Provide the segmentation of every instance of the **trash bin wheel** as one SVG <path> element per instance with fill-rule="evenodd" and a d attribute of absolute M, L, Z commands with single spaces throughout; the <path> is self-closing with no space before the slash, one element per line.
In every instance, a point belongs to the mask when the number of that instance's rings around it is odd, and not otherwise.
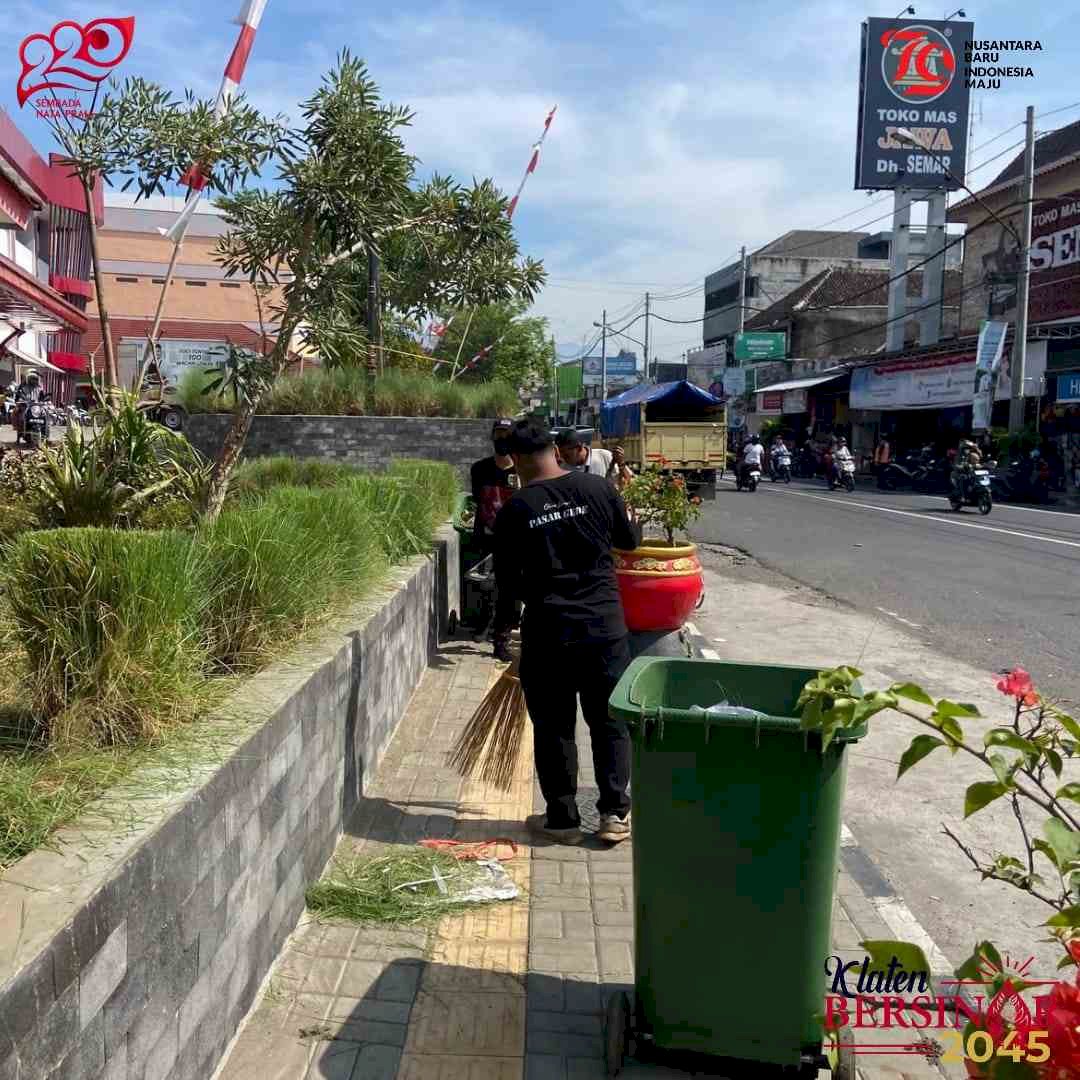
<path fill-rule="evenodd" d="M 629 1050 L 631 1031 L 631 1005 L 627 993 L 614 994 L 608 1001 L 605 1020 L 605 1053 L 606 1069 L 608 1077 L 616 1077 L 622 1069 Z"/>

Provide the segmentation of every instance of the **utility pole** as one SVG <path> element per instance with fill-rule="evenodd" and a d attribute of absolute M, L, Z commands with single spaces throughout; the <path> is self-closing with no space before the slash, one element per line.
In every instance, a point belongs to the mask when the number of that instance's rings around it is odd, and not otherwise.
<path fill-rule="evenodd" d="M 368 255 L 368 270 L 367 325 L 369 344 L 369 366 L 373 374 L 382 370 L 382 341 L 380 311 L 380 263 L 378 254 L 369 246 Z"/>
<path fill-rule="evenodd" d="M 650 294 L 646 291 L 645 298 L 645 329 L 643 346 L 644 348 L 644 365 L 647 378 L 650 374 L 649 355 L 649 328 L 650 306 Z"/>
<path fill-rule="evenodd" d="M 553 393 L 552 400 L 553 414 L 551 420 L 552 424 L 558 424 L 560 415 L 559 388 L 559 373 L 557 353 L 554 334 L 551 339 L 551 351 L 553 370 Z"/>
<path fill-rule="evenodd" d="M 742 333 L 744 329 L 745 319 L 746 282 L 747 272 L 746 247 L 742 246 L 740 250 L 740 279 L 739 302 L 738 325 L 738 332 Z"/>
<path fill-rule="evenodd" d="M 606 340 L 607 327 L 606 316 L 606 309 L 603 309 L 601 326 L 602 332 L 601 344 L 602 348 L 601 359 L 601 389 L 600 398 L 601 404 L 606 401 L 607 395 L 607 373 Z"/>
<path fill-rule="evenodd" d="M 1022 222 L 1020 242 L 1017 294 L 1017 312 L 1011 362 L 1011 394 L 1009 418 L 1009 433 L 1016 434 L 1023 430 L 1025 415 L 1025 401 L 1024 394 L 1029 291 L 1030 283 L 1030 255 L 1034 193 L 1034 107 L 1028 106 L 1026 110 L 1026 131 L 1022 193 Z"/>

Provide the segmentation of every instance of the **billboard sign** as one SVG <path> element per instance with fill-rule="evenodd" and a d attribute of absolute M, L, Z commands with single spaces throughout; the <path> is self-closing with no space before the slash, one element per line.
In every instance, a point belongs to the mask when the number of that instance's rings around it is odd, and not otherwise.
<path fill-rule="evenodd" d="M 939 189 L 956 190 L 965 176 L 970 91 L 962 70 L 966 45 L 973 37 L 973 22 L 870 18 L 863 23 L 855 188 L 872 190 L 887 188 Z M 910 131 L 921 150 L 898 134 L 899 128 Z"/>
<path fill-rule="evenodd" d="M 621 354 L 616 356 L 607 358 L 606 365 L 608 377 L 634 377 L 637 372 L 637 357 L 632 354 Z"/>
<path fill-rule="evenodd" d="M 766 391 L 758 394 L 758 402 L 757 411 L 760 414 L 773 415 L 779 415 L 783 413 L 784 397 L 784 391 Z"/>
<path fill-rule="evenodd" d="M 735 334 L 735 360 L 741 362 L 757 362 L 775 360 L 783 360 L 786 356 L 786 334 L 770 332 L 744 332 Z"/>
<path fill-rule="evenodd" d="M 703 388 L 708 388 L 722 380 L 727 361 L 727 345 L 723 343 L 687 353 L 687 380 Z"/>
<path fill-rule="evenodd" d="M 879 409 L 890 410 L 919 409 L 971 405 L 973 398 L 976 368 L 974 357 L 969 352 L 903 361 L 856 369 L 852 372 L 849 397 L 850 407 L 854 409 Z"/>
<path fill-rule="evenodd" d="M 1071 403 L 1080 402 L 1080 374 L 1076 373 L 1057 375 L 1057 388 L 1056 399 L 1058 403 Z"/>
<path fill-rule="evenodd" d="M 745 368 L 731 368 L 724 371 L 722 382 L 724 393 L 728 396 L 741 396 L 747 392 L 747 381 Z"/>
<path fill-rule="evenodd" d="M 973 415 L 973 430 L 989 430 L 995 391 L 1008 323 L 999 321 L 985 321 L 980 330 L 976 355 L 976 366 L 974 380 Z"/>
<path fill-rule="evenodd" d="M 203 370 L 222 365 L 228 347 L 225 341 L 215 342 L 170 340 L 166 339 L 159 342 L 159 372 L 167 384 L 177 386 L 188 372 L 196 369 Z"/>

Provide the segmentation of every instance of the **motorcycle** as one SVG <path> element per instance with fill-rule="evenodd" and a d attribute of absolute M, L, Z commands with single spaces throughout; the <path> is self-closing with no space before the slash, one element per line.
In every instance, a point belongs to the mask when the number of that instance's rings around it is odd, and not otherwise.
<path fill-rule="evenodd" d="M 844 487 L 849 493 L 854 491 L 855 483 L 855 463 L 853 459 L 847 459 L 834 462 L 828 481 L 829 490 L 833 490 L 840 486 Z"/>
<path fill-rule="evenodd" d="M 953 487 L 949 495 L 949 500 L 953 510 L 960 511 L 964 505 L 977 506 L 981 515 L 990 514 L 992 507 L 992 486 L 990 469 L 977 467 L 959 476 L 958 487 Z"/>
<path fill-rule="evenodd" d="M 774 483 L 781 479 L 786 483 L 790 483 L 792 478 L 792 462 L 790 452 L 785 450 L 777 453 L 773 456 L 772 463 L 772 480 Z"/>
<path fill-rule="evenodd" d="M 809 445 L 804 445 L 797 454 L 794 464 L 794 476 L 805 479 L 813 479 L 819 470 L 819 462 L 817 456 Z"/>
<path fill-rule="evenodd" d="M 50 422 L 47 402 L 41 400 L 32 402 L 21 401 L 16 404 L 13 420 L 13 425 L 16 431 L 16 446 L 24 445 L 31 448 L 36 449 L 47 443 L 50 431 Z"/>
<path fill-rule="evenodd" d="M 748 491 L 755 492 L 760 481 L 761 475 L 760 467 L 756 465 L 748 467 L 744 465 L 739 470 L 736 477 L 736 488 L 739 492 L 745 486 Z"/>
<path fill-rule="evenodd" d="M 1050 471 L 1045 461 L 1041 459 L 1022 458 L 1010 461 L 1003 472 L 997 474 L 992 477 L 992 491 L 999 500 L 1027 502 L 1046 503 L 1050 502 Z"/>

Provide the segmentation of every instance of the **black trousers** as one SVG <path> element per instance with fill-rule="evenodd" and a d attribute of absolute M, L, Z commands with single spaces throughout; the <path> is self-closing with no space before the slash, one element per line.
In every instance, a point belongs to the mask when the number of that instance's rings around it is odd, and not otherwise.
<path fill-rule="evenodd" d="M 576 800 L 578 772 L 576 733 L 578 698 L 590 734 L 595 775 L 600 795 L 596 806 L 601 814 L 616 813 L 623 817 L 629 810 L 630 741 L 626 723 L 608 718 L 607 701 L 630 660 L 628 638 L 611 641 L 558 645 L 523 639 L 519 674 L 534 732 L 535 767 L 547 809 L 547 824 L 554 829 L 580 824 Z"/>

